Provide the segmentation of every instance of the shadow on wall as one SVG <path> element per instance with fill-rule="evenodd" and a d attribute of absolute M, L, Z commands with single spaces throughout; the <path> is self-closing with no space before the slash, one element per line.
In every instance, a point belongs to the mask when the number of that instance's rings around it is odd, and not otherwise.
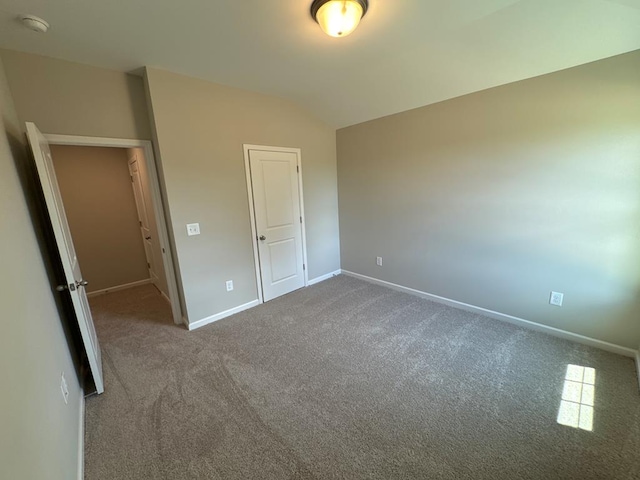
<path fill-rule="evenodd" d="M 505 150 L 501 157 L 483 158 L 481 151 L 477 152 L 473 168 L 457 168 L 435 173 L 440 182 L 430 188 L 419 206 L 412 196 L 384 197 L 378 206 L 391 204 L 389 210 L 402 210 L 424 221 L 404 226 L 402 235 L 408 255 L 397 259 L 408 266 L 416 260 L 409 253 L 422 248 L 428 261 L 440 275 L 450 276 L 452 282 L 461 277 L 475 277 L 477 281 L 487 281 L 510 296 L 511 287 L 505 279 L 517 280 L 535 291 L 538 284 L 543 296 L 550 288 L 568 290 L 579 296 L 588 309 L 599 308 L 618 310 L 620 305 L 639 307 L 640 279 L 634 266 L 640 264 L 640 252 L 636 240 L 640 234 L 640 198 L 637 187 L 640 183 L 640 165 L 627 155 L 616 153 L 616 136 L 600 137 L 596 143 L 608 146 L 597 151 L 589 145 L 595 137 L 588 135 L 589 142 L 579 136 L 559 139 L 553 144 L 545 143 L 542 153 L 531 147 L 529 161 L 523 161 L 521 152 Z M 410 192 L 419 187 L 405 188 L 414 180 L 406 178 L 389 188 L 396 192 Z M 519 308 L 528 296 L 513 299 L 512 309 L 530 312 L 539 302 Z M 562 162 L 539 163 L 538 159 L 546 156 L 553 158 L 564 158 Z M 437 165 L 448 164 L 446 155 L 442 155 Z M 437 251 L 430 251 L 429 245 L 438 245 Z M 425 219 L 424 209 L 432 211 Z M 477 297 L 474 301 L 487 301 Z"/>
<path fill-rule="evenodd" d="M 130 113 L 133 118 L 136 131 L 136 135 L 132 138 L 151 140 L 150 123 L 146 98 L 143 85 L 141 79 L 143 73 L 142 69 L 133 73 L 126 74 L 126 87 L 131 107 Z"/>

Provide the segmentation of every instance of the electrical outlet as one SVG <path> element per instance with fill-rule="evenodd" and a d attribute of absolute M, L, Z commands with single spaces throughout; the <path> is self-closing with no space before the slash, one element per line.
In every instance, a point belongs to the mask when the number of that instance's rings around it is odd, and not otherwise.
<path fill-rule="evenodd" d="M 233 281 L 231 280 L 227 281 L 226 282 L 226 288 L 228 292 L 233 290 L 234 288 Z"/>
<path fill-rule="evenodd" d="M 69 394 L 68 388 L 64 374 L 64 372 L 62 372 L 60 386 L 62 394 L 65 404 L 68 404 L 68 400 Z"/>
<path fill-rule="evenodd" d="M 561 307 L 563 303 L 563 298 L 564 294 L 559 292 L 556 292 L 552 291 L 550 295 L 550 298 L 549 303 L 552 305 L 556 306 Z"/>
<path fill-rule="evenodd" d="M 377 256 L 376 261 L 377 266 L 382 266 L 383 264 L 383 259 L 382 257 L 378 257 Z"/>
<path fill-rule="evenodd" d="M 188 224 L 186 225 L 187 231 L 188 236 L 200 235 L 200 228 L 199 223 L 194 223 L 192 224 Z"/>

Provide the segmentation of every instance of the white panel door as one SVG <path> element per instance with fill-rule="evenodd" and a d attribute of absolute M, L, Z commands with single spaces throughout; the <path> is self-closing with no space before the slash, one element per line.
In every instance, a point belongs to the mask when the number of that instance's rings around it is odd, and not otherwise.
<path fill-rule="evenodd" d="M 77 256 L 75 252 L 54 169 L 50 150 L 48 142 L 33 123 L 27 122 L 27 133 L 35 161 L 39 178 L 54 234 L 55 240 L 63 266 L 66 284 L 58 287 L 58 291 L 66 288 L 69 292 L 93 378 L 98 393 L 103 393 L 104 387 L 100 348 L 86 294 L 85 287 L 88 282 L 83 280 Z"/>
<path fill-rule="evenodd" d="M 158 285 L 159 281 L 153 255 L 153 241 L 149 221 L 149 213 L 145 200 L 137 157 L 134 157 L 129 160 L 129 167 L 134 195 L 139 221 L 144 248 L 150 277 L 153 283 L 160 289 Z"/>
<path fill-rule="evenodd" d="M 298 157 L 295 153 L 257 150 L 250 150 L 249 155 L 251 179 L 253 195 L 259 259 L 264 302 L 305 286 L 304 274 L 301 214 L 298 173 Z"/>

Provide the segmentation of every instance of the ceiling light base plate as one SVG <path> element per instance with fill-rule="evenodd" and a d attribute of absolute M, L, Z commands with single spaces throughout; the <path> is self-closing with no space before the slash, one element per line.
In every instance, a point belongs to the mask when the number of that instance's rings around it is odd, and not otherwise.
<path fill-rule="evenodd" d="M 318 23 L 317 17 L 317 13 L 320 8 L 331 0 L 314 0 L 311 5 L 310 12 L 313 19 Z M 362 16 L 366 15 L 368 8 L 368 0 L 355 0 L 362 8 L 363 12 Z"/>
<path fill-rule="evenodd" d="M 34 15 L 21 15 L 19 18 L 23 25 L 31 30 L 41 33 L 46 33 L 50 27 L 49 23 L 43 19 Z"/>

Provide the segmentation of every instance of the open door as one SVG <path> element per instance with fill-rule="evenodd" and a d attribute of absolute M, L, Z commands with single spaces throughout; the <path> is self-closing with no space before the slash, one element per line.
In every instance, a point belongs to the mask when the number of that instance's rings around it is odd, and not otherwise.
<path fill-rule="evenodd" d="M 49 144 L 45 138 L 33 123 L 26 122 L 27 133 L 35 161 L 39 178 L 53 230 L 56 244 L 62 261 L 66 283 L 57 287 L 58 291 L 69 290 L 70 295 L 97 392 L 99 394 L 104 391 L 104 387 L 100 349 L 87 298 L 85 287 L 87 283 L 82 277 L 78 260 L 75 252 L 54 169 Z"/>
<path fill-rule="evenodd" d="M 129 161 L 129 169 L 134 195 L 135 202 L 138 215 L 139 222 L 149 273 L 152 282 L 160 291 L 159 281 L 153 254 L 153 242 L 158 241 L 152 238 L 149 216 L 144 193 L 137 156 L 133 156 Z"/>

